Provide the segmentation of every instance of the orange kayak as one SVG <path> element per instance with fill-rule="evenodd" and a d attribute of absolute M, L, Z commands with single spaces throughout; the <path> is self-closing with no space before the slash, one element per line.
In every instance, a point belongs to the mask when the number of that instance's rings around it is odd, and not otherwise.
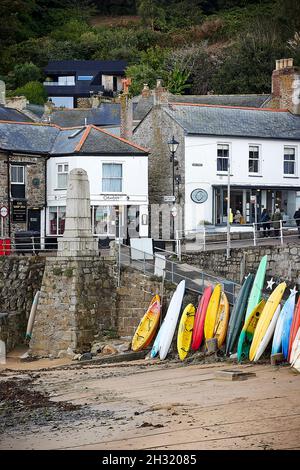
<path fill-rule="evenodd" d="M 133 351 L 138 351 L 147 347 L 151 342 L 154 336 L 159 323 L 161 308 L 160 299 L 159 295 L 155 295 L 152 299 L 150 303 L 149 307 L 147 311 L 141 320 L 132 339 L 132 343 L 131 347 Z"/>

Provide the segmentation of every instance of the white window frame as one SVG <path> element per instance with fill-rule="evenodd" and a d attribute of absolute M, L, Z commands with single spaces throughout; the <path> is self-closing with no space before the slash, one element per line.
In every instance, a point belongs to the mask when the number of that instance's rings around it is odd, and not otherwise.
<path fill-rule="evenodd" d="M 102 193 L 107 194 L 119 194 L 123 193 L 123 186 L 124 170 L 124 166 L 122 162 L 118 162 L 112 161 L 110 162 L 102 162 L 102 182 L 101 180 Z M 104 172 L 104 165 L 120 165 L 121 167 L 121 177 L 114 177 L 110 178 L 106 177 L 103 176 Z M 104 184 L 103 186 L 104 179 L 116 179 L 120 180 L 121 179 L 121 188 L 120 191 L 105 191 L 103 188 Z"/>
<path fill-rule="evenodd" d="M 75 84 L 75 76 L 59 76 L 58 79 L 58 86 L 74 86 Z"/>
<path fill-rule="evenodd" d="M 261 153 L 262 153 L 260 144 L 253 143 L 249 143 L 248 146 L 248 174 L 252 176 L 257 176 L 261 175 L 262 165 L 261 161 L 262 163 Z M 257 172 L 253 172 L 249 170 L 250 154 L 250 148 L 253 147 L 257 147 L 258 149 L 258 170 Z"/>
<path fill-rule="evenodd" d="M 293 145 L 285 145 L 283 151 L 283 176 L 286 178 L 293 178 L 297 177 L 297 167 L 298 169 L 297 160 L 297 147 Z M 285 150 L 287 149 L 293 149 L 294 151 L 294 161 L 290 160 L 287 160 L 287 162 L 293 162 L 294 164 L 294 173 L 285 173 L 285 168 L 284 170 L 286 160 L 285 159 Z"/>
<path fill-rule="evenodd" d="M 222 175 L 227 175 L 228 173 L 228 167 L 227 165 L 227 170 L 218 170 L 218 157 L 219 159 L 218 154 L 219 146 L 227 146 L 228 148 L 228 159 L 230 170 L 230 174 L 232 171 L 231 150 L 231 143 L 227 142 L 217 142 L 216 163 L 216 173 Z"/>
<path fill-rule="evenodd" d="M 19 165 L 11 164 L 10 169 L 10 183 L 16 185 L 25 185 L 25 166 L 23 165 Z M 13 181 L 12 178 L 12 168 L 22 168 L 23 170 L 22 174 L 23 176 L 23 180 L 22 182 L 18 181 Z"/>
<path fill-rule="evenodd" d="M 56 163 L 56 189 L 61 190 L 66 190 L 68 185 L 68 181 L 69 169 L 69 163 L 67 162 Z M 67 180 L 65 187 L 61 187 L 59 184 L 59 176 L 62 175 L 67 175 L 66 181 Z M 63 171 L 61 172 L 59 172 L 59 166 L 61 166 L 63 167 Z M 67 170 L 65 170 L 65 166 L 67 166 L 68 168 Z"/>
<path fill-rule="evenodd" d="M 59 220 L 59 212 L 62 211 L 66 213 L 66 206 L 58 206 L 52 205 L 48 207 L 48 215 L 47 234 L 48 236 L 52 236 L 54 237 L 59 236 L 59 237 L 63 235 L 62 233 L 59 233 L 60 229 L 59 231 L 60 227 L 59 222 L 61 218 L 61 216 Z M 51 233 L 51 226 L 50 213 L 56 213 L 56 233 Z M 55 211 L 51 211 L 50 209 L 56 209 Z M 66 220 L 66 218 L 63 219 Z"/>

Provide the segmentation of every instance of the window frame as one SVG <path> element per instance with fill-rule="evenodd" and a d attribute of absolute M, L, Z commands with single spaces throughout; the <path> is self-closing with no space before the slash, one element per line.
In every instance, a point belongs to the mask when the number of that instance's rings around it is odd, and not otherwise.
<path fill-rule="evenodd" d="M 48 214 L 47 235 L 55 237 L 64 235 L 63 234 L 65 229 L 66 211 L 66 206 L 58 206 L 52 205 L 48 207 Z M 56 231 L 55 233 L 51 233 L 51 221 L 55 220 L 56 224 Z M 56 214 L 56 219 L 51 220 L 50 218 L 50 214 L 52 213 Z M 61 216 L 63 211 L 64 213 L 64 218 Z M 50 209 L 55 209 L 53 208 L 57 209 L 54 211 Z M 61 229 L 62 225 L 63 227 L 63 232 Z"/>
<path fill-rule="evenodd" d="M 10 184 L 13 185 L 25 185 L 25 165 L 11 164 L 10 167 Z M 12 181 L 12 168 L 22 168 L 23 170 L 22 172 L 23 176 L 23 180 L 22 182 Z"/>
<path fill-rule="evenodd" d="M 69 166 L 69 162 L 58 162 L 60 163 L 56 163 L 56 189 L 59 190 L 66 190 L 68 185 Z M 67 175 L 66 187 L 60 187 L 59 184 L 59 176 L 61 175 Z M 61 172 L 59 172 L 59 166 L 63 166 L 63 171 Z M 68 166 L 68 170 L 66 172 L 65 169 L 66 164 Z"/>
<path fill-rule="evenodd" d="M 292 178 L 297 177 L 297 172 L 298 168 L 297 161 L 297 147 L 292 145 L 285 145 L 283 151 L 283 176 L 287 178 Z M 294 160 L 285 160 L 285 153 L 286 149 L 293 149 L 294 151 Z M 293 163 L 294 165 L 294 173 L 285 173 L 285 163 Z"/>
<path fill-rule="evenodd" d="M 260 176 L 261 174 L 262 168 L 261 149 L 261 145 L 259 144 L 253 143 L 249 143 L 248 146 L 248 174 L 252 176 Z M 250 148 L 252 147 L 257 147 L 258 151 L 258 158 L 257 160 L 252 158 L 250 158 Z M 250 160 L 257 161 L 258 163 L 258 170 L 257 172 L 253 171 L 250 171 L 249 167 L 250 161 Z"/>
<path fill-rule="evenodd" d="M 123 192 L 123 182 L 124 174 L 123 163 L 121 162 L 102 162 L 102 178 L 101 185 L 102 193 L 107 194 L 122 194 Z M 104 166 L 106 165 L 117 165 L 121 167 L 121 177 L 104 177 Z M 120 180 L 121 184 L 121 189 L 117 191 L 105 191 L 104 188 L 104 180 L 112 180 L 110 179 L 119 180 Z"/>
<path fill-rule="evenodd" d="M 228 163 L 229 161 L 230 172 L 232 172 L 231 159 L 231 143 L 227 142 L 217 142 L 217 171 L 216 169 L 217 174 L 223 175 L 227 175 L 228 173 Z M 218 154 L 219 146 L 224 146 L 228 147 L 227 167 L 227 170 L 219 170 L 218 167 L 218 160 L 222 158 L 224 161 L 225 157 L 219 157 Z M 224 150 L 223 148 L 222 150 Z"/>

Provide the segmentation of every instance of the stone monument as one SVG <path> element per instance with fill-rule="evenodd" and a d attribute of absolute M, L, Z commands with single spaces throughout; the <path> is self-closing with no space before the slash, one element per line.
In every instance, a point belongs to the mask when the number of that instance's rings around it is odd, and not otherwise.
<path fill-rule="evenodd" d="M 65 224 L 65 230 L 62 238 L 58 239 L 58 256 L 98 256 L 97 243 L 92 234 L 91 225 L 90 196 L 89 181 L 86 171 L 82 169 L 73 169 L 69 174 L 69 179 L 67 193 L 66 215 Z"/>

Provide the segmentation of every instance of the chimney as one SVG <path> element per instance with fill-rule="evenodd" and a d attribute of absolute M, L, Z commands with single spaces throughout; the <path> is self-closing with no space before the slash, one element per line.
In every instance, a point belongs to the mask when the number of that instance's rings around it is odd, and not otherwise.
<path fill-rule="evenodd" d="M 149 87 L 147 83 L 146 84 L 145 82 L 144 87 L 141 93 L 142 97 L 147 99 L 148 98 L 150 97 L 150 91 Z"/>
<path fill-rule="evenodd" d="M 168 92 L 162 85 L 162 81 L 159 77 L 157 80 L 156 87 L 154 90 L 154 105 L 158 106 L 167 105 L 168 105 Z"/>
<path fill-rule="evenodd" d="M 49 115 L 53 112 L 54 106 L 53 102 L 52 102 L 51 98 L 49 99 L 48 99 L 46 103 L 44 105 L 44 113 L 45 115 Z"/>
<path fill-rule="evenodd" d="M 26 108 L 26 106 L 28 102 L 27 98 L 24 96 L 15 96 L 6 100 L 6 107 L 16 109 L 16 110 L 21 111 Z"/>
<path fill-rule="evenodd" d="M 0 80 L 0 105 L 1 105 L 5 106 L 6 102 L 6 86 L 4 81 Z"/>
<path fill-rule="evenodd" d="M 132 100 L 129 95 L 129 87 L 131 83 L 131 78 L 122 79 L 123 88 L 123 92 L 120 96 L 121 118 L 121 123 L 120 136 L 128 140 L 132 140 L 133 132 L 133 107 Z"/>
<path fill-rule="evenodd" d="M 294 66 L 292 57 L 288 59 L 282 59 L 276 60 L 276 67 L 272 75 L 272 105 L 276 108 L 283 109 L 287 109 L 294 114 L 300 115 L 300 69 Z"/>

